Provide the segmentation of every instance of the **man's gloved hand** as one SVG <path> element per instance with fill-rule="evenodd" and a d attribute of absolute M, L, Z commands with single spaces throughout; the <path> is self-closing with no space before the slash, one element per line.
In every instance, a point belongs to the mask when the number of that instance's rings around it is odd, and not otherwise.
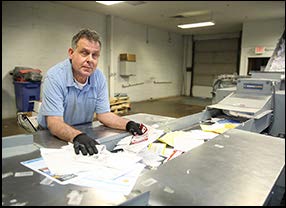
<path fill-rule="evenodd" d="M 139 134 L 137 135 L 142 135 L 143 133 L 140 128 L 140 124 L 133 121 L 129 121 L 126 125 L 126 130 L 131 133 L 133 134 L 131 135 L 135 135 Z"/>
<path fill-rule="evenodd" d="M 84 133 L 82 133 L 78 135 L 73 139 L 75 153 L 77 154 L 81 151 L 83 155 L 87 155 L 88 152 L 89 154 L 90 155 L 97 154 L 98 152 L 98 151 L 95 145 L 99 144 L 94 140 L 88 136 Z"/>

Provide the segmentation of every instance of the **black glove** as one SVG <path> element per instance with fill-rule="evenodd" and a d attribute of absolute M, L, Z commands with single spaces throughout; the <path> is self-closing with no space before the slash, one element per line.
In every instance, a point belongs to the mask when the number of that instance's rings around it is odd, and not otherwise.
<path fill-rule="evenodd" d="M 129 121 L 126 125 L 126 130 L 131 133 L 133 134 L 131 135 L 135 135 L 139 134 L 137 135 L 142 135 L 143 133 L 140 128 L 140 124 L 133 121 Z"/>
<path fill-rule="evenodd" d="M 78 154 L 79 154 L 79 151 L 81 151 L 83 155 L 87 155 L 88 152 L 89 154 L 90 155 L 97 154 L 98 152 L 98 151 L 95 145 L 99 144 L 94 140 L 88 136 L 84 133 L 82 133 L 78 135 L 73 139 L 75 153 Z"/>

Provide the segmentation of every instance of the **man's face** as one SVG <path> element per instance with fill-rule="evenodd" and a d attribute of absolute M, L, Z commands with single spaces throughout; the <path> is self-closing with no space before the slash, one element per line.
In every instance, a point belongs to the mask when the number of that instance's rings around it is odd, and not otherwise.
<path fill-rule="evenodd" d="M 69 57 L 72 61 L 73 72 L 75 77 L 88 77 L 94 72 L 96 68 L 98 63 L 98 59 L 100 55 L 100 46 L 99 42 L 90 41 L 85 38 L 83 38 L 79 40 L 77 44 L 77 48 L 75 50 L 71 48 L 68 49 Z"/>

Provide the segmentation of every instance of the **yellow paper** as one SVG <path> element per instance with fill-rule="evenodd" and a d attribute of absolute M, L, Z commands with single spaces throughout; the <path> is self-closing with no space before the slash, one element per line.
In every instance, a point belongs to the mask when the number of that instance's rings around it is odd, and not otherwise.
<path fill-rule="evenodd" d="M 170 146 L 174 147 L 174 139 L 175 137 L 179 137 L 185 134 L 185 132 L 181 131 L 173 131 L 175 132 L 170 132 L 166 134 L 160 138 L 158 140 L 169 145 Z"/>
<path fill-rule="evenodd" d="M 226 123 L 224 124 L 219 124 L 207 125 L 203 125 L 201 124 L 200 126 L 202 130 L 208 132 L 212 132 L 216 133 L 221 134 L 228 130 L 229 129 L 235 128 L 235 127 L 239 125 L 240 124 Z"/>

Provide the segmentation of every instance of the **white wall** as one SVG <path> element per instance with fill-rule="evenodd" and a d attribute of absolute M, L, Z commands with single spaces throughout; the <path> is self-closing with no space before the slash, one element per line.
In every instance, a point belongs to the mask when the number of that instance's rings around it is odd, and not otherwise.
<path fill-rule="evenodd" d="M 245 22 L 243 25 L 242 37 L 241 52 L 240 66 L 239 75 L 247 75 L 248 61 L 248 57 L 271 57 L 277 44 L 279 40 L 282 35 L 285 28 L 285 18 L 281 19 L 277 19 L 258 21 L 253 21 Z M 255 47 L 259 47 L 265 47 L 265 53 L 259 55 L 255 54 Z"/>
<path fill-rule="evenodd" d="M 119 18 L 114 18 L 114 43 L 113 58 L 116 76 L 112 77 L 115 83 L 115 93 L 122 92 L 128 94 L 132 101 L 140 101 L 152 98 L 159 98 L 173 96 L 181 94 L 182 80 L 183 40 L 181 35 L 171 33 L 171 40 L 168 42 L 169 37 L 168 32 L 138 24 L 129 22 Z M 124 77 L 120 76 L 120 65 L 119 54 L 128 53 L 136 55 L 135 72 L 136 76 Z M 123 88 L 122 85 L 141 83 L 144 82 L 144 84 Z M 172 82 L 169 84 L 154 84 L 153 81 L 163 81 Z"/>
<path fill-rule="evenodd" d="M 99 64 L 99 68 L 103 71 L 107 78 L 110 77 L 113 84 L 110 89 L 111 95 L 115 92 L 127 93 L 132 101 L 136 101 L 145 100 L 151 98 L 156 98 L 180 95 L 181 90 L 182 72 L 182 56 L 183 50 L 182 35 L 171 34 L 171 43 L 168 42 L 169 37 L 168 32 L 149 27 L 149 43 L 146 45 L 146 26 L 125 21 L 115 17 L 112 19 L 113 23 L 109 25 L 107 16 L 91 12 L 75 9 L 50 2 L 30 1 L 26 1 L 22 2 L 18 1 L 2 2 L 2 115 L 2 119 L 7 118 L 16 117 L 16 106 L 14 89 L 12 77 L 9 72 L 13 70 L 15 66 L 24 66 L 42 69 L 44 75 L 50 67 L 68 57 L 67 50 L 70 45 L 72 36 L 82 28 L 88 28 L 93 29 L 101 34 L 103 46 Z M 119 59 L 118 57 L 120 53 L 132 53 L 136 54 L 137 58 L 136 66 L 137 70 L 137 77 L 131 77 L 127 80 L 119 76 Z M 122 88 L 122 84 L 141 82 L 145 82 L 145 84 L 127 88 Z M 152 83 L 152 77 L 157 81 L 171 81 L 171 84 L 166 84 L 156 85 Z M 110 38 L 106 33 L 111 31 L 112 40 L 107 43 L 107 38 Z M 109 72 L 113 72 L 116 76 L 110 76 Z"/>

